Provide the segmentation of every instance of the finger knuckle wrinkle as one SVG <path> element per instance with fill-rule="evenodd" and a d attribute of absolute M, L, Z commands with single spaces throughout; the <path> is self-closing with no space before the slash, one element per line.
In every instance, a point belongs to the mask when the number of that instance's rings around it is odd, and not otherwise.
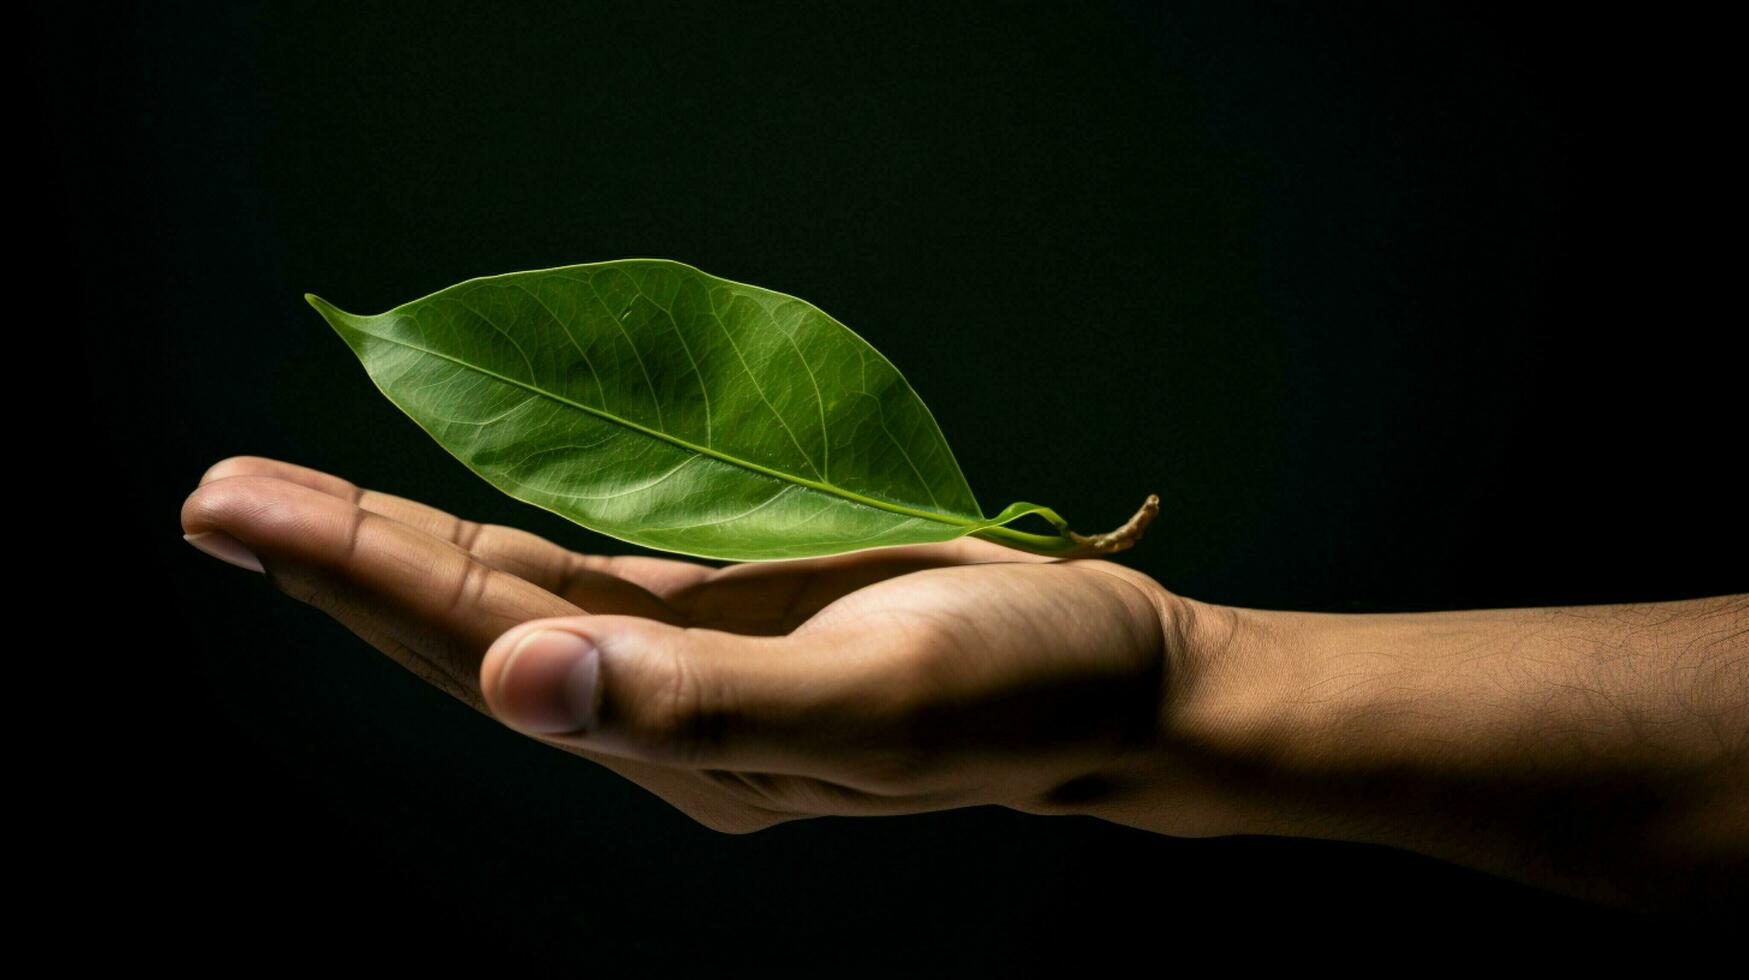
<path fill-rule="evenodd" d="M 472 609 L 480 604 L 488 587 L 493 571 L 490 567 L 475 561 L 462 561 L 455 587 L 448 599 L 445 611 L 454 612 Z"/>
<path fill-rule="evenodd" d="M 489 543 L 489 533 L 494 530 L 492 526 L 460 518 L 456 518 L 456 525 L 451 538 L 462 550 L 478 554 L 480 546 Z M 488 541 L 481 540 L 488 537 Z"/>
<path fill-rule="evenodd" d="M 667 652 L 666 680 L 651 734 L 666 749 L 684 763 L 713 758 L 723 743 L 727 725 L 720 697 L 707 678 L 677 645 Z"/>

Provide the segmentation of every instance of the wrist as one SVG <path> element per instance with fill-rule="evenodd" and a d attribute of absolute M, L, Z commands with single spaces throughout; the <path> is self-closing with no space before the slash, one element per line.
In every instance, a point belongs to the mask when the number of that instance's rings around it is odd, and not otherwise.
<path fill-rule="evenodd" d="M 1296 642 L 1290 625 L 1274 617 L 1291 616 L 1206 603 L 1180 596 L 1137 573 L 1125 577 L 1148 591 L 1158 623 L 1162 682 L 1150 741 L 1116 759 L 1087 781 L 1103 789 L 1078 800 L 1073 809 L 1044 804 L 1029 810 L 1052 813 L 1074 812 L 1176 836 L 1313 833 L 1313 814 L 1294 805 L 1282 788 L 1295 766 L 1294 750 L 1316 724 L 1296 694 L 1313 684 L 1314 662 L 1305 644 Z"/>
<path fill-rule="evenodd" d="M 1207 817 L 1206 835 L 1245 834 L 1306 835 L 1318 833 L 1321 817 L 1294 789 L 1328 749 L 1318 734 L 1329 729 L 1330 716 L 1341 709 L 1334 703 L 1305 696 L 1320 684 L 1323 664 L 1299 614 L 1265 612 L 1175 597 L 1163 606 L 1173 621 L 1167 631 L 1171 675 L 1163 700 L 1153 764 L 1157 772 L 1172 772 L 1171 785 L 1193 788 Z"/>
<path fill-rule="evenodd" d="M 1181 836 L 1257 834 L 1379 840 L 1371 815 L 1350 790 L 1358 783 L 1389 782 L 1401 762 L 1417 765 L 1430 760 L 1416 757 L 1438 733 L 1423 732 L 1397 711 L 1404 692 L 1391 688 L 1398 636 L 1354 636 L 1355 628 L 1382 623 L 1378 618 L 1244 609 L 1187 599 L 1158 586 L 1165 675 L 1154 740 L 1136 764 L 1137 800 L 1096 801 L 1091 815 Z"/>
<path fill-rule="evenodd" d="M 1436 798 L 1461 797 L 1468 780 L 1500 766 L 1493 736 L 1511 725 L 1513 712 L 1475 688 L 1473 672 L 1458 670 L 1435 649 L 1462 658 L 1496 637 L 1493 624 L 1452 614 L 1364 615 L 1269 611 L 1184 601 L 1176 613 L 1185 618 L 1180 686 L 1161 713 L 1160 764 L 1185 768 L 1220 799 L 1229 823 L 1219 832 L 1317 837 L 1393 844 L 1434 851 L 1400 812 Z"/>

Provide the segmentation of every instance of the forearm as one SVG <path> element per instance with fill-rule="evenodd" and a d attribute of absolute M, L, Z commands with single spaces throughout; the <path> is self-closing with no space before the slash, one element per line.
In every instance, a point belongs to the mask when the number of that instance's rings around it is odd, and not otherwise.
<path fill-rule="evenodd" d="M 1269 612 L 1186 603 L 1182 608 L 1189 657 L 1163 714 L 1169 758 L 1218 800 L 1230 832 L 1288 834 L 1373 842 L 1406 848 L 1604 900 L 1677 904 L 1731 887 L 1749 863 L 1749 596 L 1652 604 L 1384 615 L 1336 615 Z"/>

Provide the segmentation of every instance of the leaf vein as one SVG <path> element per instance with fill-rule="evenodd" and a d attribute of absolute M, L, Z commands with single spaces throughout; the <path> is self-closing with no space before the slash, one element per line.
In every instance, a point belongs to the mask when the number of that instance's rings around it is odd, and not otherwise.
<path fill-rule="evenodd" d="M 646 532 L 658 533 L 679 530 L 692 530 L 697 528 L 719 526 L 743 519 L 770 506 L 787 493 L 798 488 L 793 483 L 782 487 L 762 502 L 743 512 L 719 520 L 666 527 L 642 528 Z"/>
<path fill-rule="evenodd" d="M 772 320 L 778 327 L 778 331 L 790 345 L 809 378 L 814 390 L 819 416 L 823 457 L 820 469 L 821 478 L 830 481 L 830 434 L 826 422 L 823 396 L 816 375 L 799 346 L 789 332 L 783 327 L 781 322 L 774 313 Z M 799 324 L 800 313 L 796 319 Z"/>
<path fill-rule="evenodd" d="M 651 402 L 655 410 L 658 429 L 665 429 L 660 404 L 660 396 L 641 354 L 631 336 L 603 298 L 591 277 L 586 280 L 575 280 L 587 285 L 606 315 L 607 319 L 614 324 L 626 341 L 634 356 L 646 381 L 650 394 Z"/>
<path fill-rule="evenodd" d="M 565 499 L 602 501 L 622 498 L 649 490 L 666 481 L 688 465 L 703 458 L 694 454 L 666 472 L 644 484 L 603 495 L 564 492 L 543 488 L 506 474 L 506 478 L 519 485 L 538 492 Z M 567 449 L 586 449 L 590 446 L 555 447 L 531 454 L 514 465 L 519 466 L 528 459 L 546 453 L 560 451 Z"/>
<path fill-rule="evenodd" d="M 593 363 L 570 329 L 542 299 L 536 293 L 520 283 L 511 283 L 514 287 L 525 293 L 539 305 L 555 323 L 580 355 L 596 383 L 599 397 L 604 409 L 606 406 L 606 389 Z"/>
<path fill-rule="evenodd" d="M 743 460 L 714 449 L 699 446 L 672 434 L 617 416 L 606 410 L 577 402 L 531 384 L 462 360 L 458 357 L 399 338 L 373 333 L 354 326 L 354 330 L 367 336 L 445 360 L 464 368 L 527 391 L 698 454 L 708 456 L 738 467 L 846 500 L 909 517 L 973 529 L 989 526 L 988 519 L 968 518 L 944 512 L 923 510 L 894 502 L 866 496 L 847 489 L 767 467 L 749 460 Z"/>
<path fill-rule="evenodd" d="M 929 497 L 932 505 L 941 507 L 931 487 L 903 445 L 888 427 L 884 412 L 884 404 L 881 399 L 867 391 L 866 362 L 866 355 L 861 347 L 856 347 L 863 388 L 856 393 L 873 400 L 876 404 L 877 414 L 882 430 L 901 454 Z"/>
<path fill-rule="evenodd" d="M 711 302 L 711 314 L 730 345 L 759 398 L 771 412 L 776 420 L 789 436 L 790 440 L 814 474 L 817 479 L 824 479 L 819 469 L 814 463 L 810 455 L 802 446 L 782 415 L 771 402 L 751 370 L 723 319 L 718 313 L 714 299 Z"/>
<path fill-rule="evenodd" d="M 530 384 L 538 383 L 538 376 L 530 358 L 526 352 L 517 341 L 501 328 L 490 318 L 479 312 L 469 305 L 459 294 L 455 299 L 457 303 L 470 313 L 481 320 L 511 343 L 525 362 L 529 370 Z"/>
<path fill-rule="evenodd" d="M 709 447 L 713 443 L 712 428 L 712 410 L 708 390 L 697 362 L 693 355 L 682 331 L 670 308 L 659 303 L 647 293 L 636 279 L 631 280 L 636 291 L 667 316 L 681 347 L 693 369 L 701 394 L 705 416 L 705 445 Z"/>

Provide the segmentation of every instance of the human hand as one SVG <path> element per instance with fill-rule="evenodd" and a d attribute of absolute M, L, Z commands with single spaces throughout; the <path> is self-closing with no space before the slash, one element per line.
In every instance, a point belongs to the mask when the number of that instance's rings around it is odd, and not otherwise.
<path fill-rule="evenodd" d="M 1038 813 L 1083 812 L 1088 797 L 1123 797 L 1124 772 L 1147 770 L 1154 789 L 1169 691 L 1186 659 L 1185 603 L 1143 574 L 1102 560 L 1054 561 L 974 539 L 805 560 L 714 567 L 660 557 L 579 555 L 515 528 L 470 523 L 415 501 L 362 489 L 326 473 L 258 457 L 234 457 L 212 467 L 182 507 L 182 526 L 196 546 L 248 566 L 252 557 L 275 587 L 323 610 L 423 678 L 533 738 L 601 763 L 714 829 L 740 833 L 811 815 L 899 814 L 990 803 Z M 1171 830 L 1212 833 L 1186 785 Z"/>
<path fill-rule="evenodd" d="M 1256 833 L 1327 837 L 1401 847 L 1595 898 L 1697 908 L 1741 890 L 1743 753 L 1718 733 L 1743 731 L 1745 596 L 1638 605 L 1351 615 L 1237 609 L 1179 598 L 1142 574 L 1102 560 L 1053 561 L 977 540 L 719 568 L 662 557 L 579 555 L 511 527 L 481 525 L 285 462 L 240 456 L 214 466 L 182 507 L 182 525 L 198 548 L 264 573 L 276 588 L 320 608 L 422 677 L 530 737 L 605 765 L 717 831 L 746 832 L 813 815 L 898 814 L 991 803 L 1038 814 L 1084 814 L 1180 837 Z M 1656 799 L 1660 805 L 1622 807 L 1621 799 Z"/>

